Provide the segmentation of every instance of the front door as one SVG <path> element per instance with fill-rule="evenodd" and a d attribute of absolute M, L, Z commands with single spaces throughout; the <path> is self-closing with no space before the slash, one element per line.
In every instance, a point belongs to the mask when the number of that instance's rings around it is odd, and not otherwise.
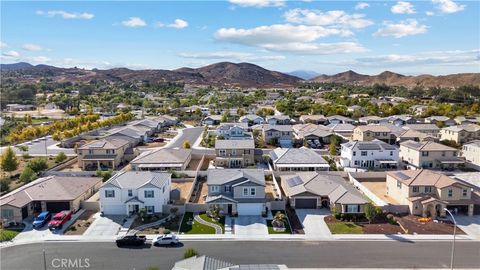
<path fill-rule="evenodd" d="M 228 205 L 227 209 L 229 210 L 227 210 L 228 214 L 232 214 L 232 204 L 228 204 Z"/>

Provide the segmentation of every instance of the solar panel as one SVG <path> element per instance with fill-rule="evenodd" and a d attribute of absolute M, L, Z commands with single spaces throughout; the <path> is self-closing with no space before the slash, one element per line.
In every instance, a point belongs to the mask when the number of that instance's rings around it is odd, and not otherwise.
<path fill-rule="evenodd" d="M 401 172 L 397 172 L 394 174 L 403 180 L 406 180 L 410 178 L 410 177 Z"/>
<path fill-rule="evenodd" d="M 287 178 L 287 183 L 289 186 L 290 187 L 294 187 L 303 183 L 302 179 L 300 177 L 296 176 L 295 177 L 288 179 Z"/>
<path fill-rule="evenodd" d="M 380 146 L 378 144 L 368 143 L 361 143 L 363 144 L 359 144 L 358 148 L 361 150 L 381 150 Z"/>
<path fill-rule="evenodd" d="M 97 141 L 95 142 L 91 144 L 90 143 L 90 147 L 95 148 L 101 148 L 107 143 L 104 141 Z"/>

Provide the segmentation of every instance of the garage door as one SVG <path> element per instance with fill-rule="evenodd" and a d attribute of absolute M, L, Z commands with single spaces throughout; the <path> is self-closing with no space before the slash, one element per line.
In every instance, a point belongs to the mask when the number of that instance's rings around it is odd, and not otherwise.
<path fill-rule="evenodd" d="M 105 215 L 125 215 L 126 213 L 126 206 L 124 205 L 103 205 L 101 209 Z"/>
<path fill-rule="evenodd" d="M 298 209 L 315 209 L 317 204 L 317 199 L 300 199 L 296 198 L 295 201 L 295 208 Z"/>
<path fill-rule="evenodd" d="M 66 202 L 47 202 L 46 205 L 47 210 L 51 212 L 52 213 L 56 213 L 60 212 L 64 210 L 70 210 L 70 204 L 67 200 Z"/>
<path fill-rule="evenodd" d="M 238 204 L 237 205 L 237 209 L 238 215 L 261 215 L 261 214 L 263 210 L 263 204 L 261 203 L 240 203 Z"/>

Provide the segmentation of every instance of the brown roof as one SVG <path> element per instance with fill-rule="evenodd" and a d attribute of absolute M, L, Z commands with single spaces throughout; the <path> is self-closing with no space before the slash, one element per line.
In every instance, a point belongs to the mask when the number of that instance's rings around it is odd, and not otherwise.
<path fill-rule="evenodd" d="M 434 186 L 438 188 L 442 188 L 456 184 L 464 186 L 467 185 L 463 183 L 439 172 L 432 171 L 430 170 L 422 169 L 420 170 L 407 170 L 399 171 L 387 172 L 387 174 L 397 180 L 401 181 L 409 186 Z"/>
<path fill-rule="evenodd" d="M 357 126 L 356 129 L 358 129 L 363 132 L 369 131 L 374 132 L 391 132 L 391 129 L 386 126 L 382 125 L 365 125 L 363 126 Z"/>
<path fill-rule="evenodd" d="M 418 151 L 457 151 L 457 149 L 438 143 L 431 141 L 427 141 L 417 142 L 410 140 L 400 143 L 400 145 Z"/>
<path fill-rule="evenodd" d="M 109 137 L 111 138 L 105 138 L 100 140 L 96 140 L 88 143 L 80 147 L 79 149 L 117 149 L 121 147 L 130 143 L 129 141 L 124 139 L 119 138 L 115 138 Z"/>
<path fill-rule="evenodd" d="M 1 197 L 0 198 L 0 206 L 5 205 L 9 205 L 20 208 L 33 201 L 72 201 L 97 184 L 101 182 L 101 178 L 97 177 L 73 177 L 51 176 L 40 178 L 13 191 Z"/>

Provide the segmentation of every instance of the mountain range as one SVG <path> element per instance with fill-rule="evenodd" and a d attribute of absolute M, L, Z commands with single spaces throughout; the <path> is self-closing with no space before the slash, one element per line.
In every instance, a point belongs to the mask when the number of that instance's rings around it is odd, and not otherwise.
<path fill-rule="evenodd" d="M 60 82 L 71 81 L 83 81 L 98 80 L 131 82 L 148 80 L 153 82 L 158 81 L 181 82 L 190 84 L 203 85 L 249 87 L 296 87 L 302 82 L 342 83 L 360 85 L 366 85 L 381 84 L 403 86 L 410 88 L 417 86 L 431 87 L 435 86 L 448 87 L 456 87 L 464 85 L 480 85 L 480 73 L 464 73 L 439 76 L 427 75 L 411 76 L 385 71 L 377 75 L 371 75 L 359 74 L 351 70 L 333 75 L 318 75 L 313 71 L 297 70 L 288 74 L 276 71 L 272 71 L 250 63 L 239 63 L 221 62 L 198 68 L 191 68 L 185 67 L 173 70 L 148 69 L 142 70 L 133 70 L 126 68 L 116 68 L 103 70 L 97 69 L 62 68 L 46 65 L 33 65 L 23 62 L 11 64 L 0 64 L 1 77 L 22 81 L 34 82 L 47 77 L 52 80 Z"/>

